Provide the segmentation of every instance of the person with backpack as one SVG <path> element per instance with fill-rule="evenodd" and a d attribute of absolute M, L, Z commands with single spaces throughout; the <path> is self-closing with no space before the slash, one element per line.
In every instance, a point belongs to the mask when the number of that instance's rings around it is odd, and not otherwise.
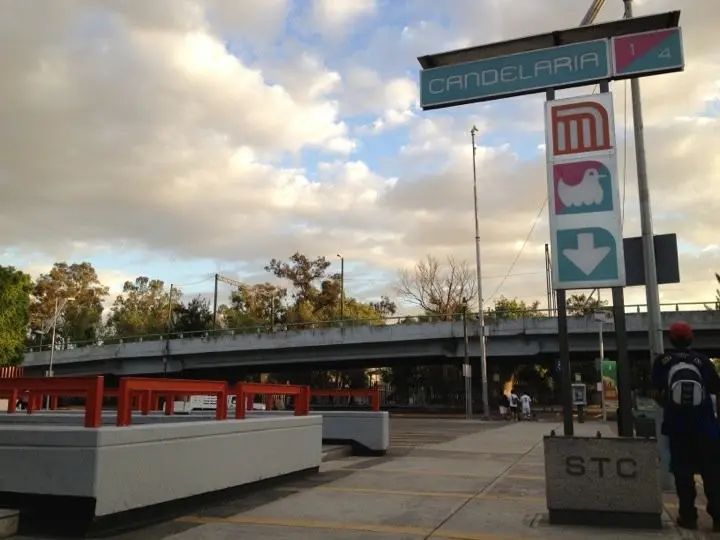
<path fill-rule="evenodd" d="M 691 326 L 684 322 L 676 322 L 669 328 L 669 340 L 674 350 L 656 358 L 653 364 L 652 379 L 655 400 L 663 407 L 662 434 L 669 438 L 671 469 L 674 476 L 679 505 L 677 523 L 679 527 L 692 530 L 697 529 L 698 512 L 695 506 L 696 490 L 694 474 L 698 471 L 702 477 L 707 503 L 706 510 L 713 520 L 713 532 L 720 532 L 720 430 L 712 397 L 720 394 L 720 377 L 710 359 L 691 349 L 693 334 Z"/>

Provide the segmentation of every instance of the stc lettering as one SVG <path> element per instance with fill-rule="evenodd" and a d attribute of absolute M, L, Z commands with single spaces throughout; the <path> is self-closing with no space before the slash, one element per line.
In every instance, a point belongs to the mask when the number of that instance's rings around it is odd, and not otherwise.
<path fill-rule="evenodd" d="M 597 475 L 598 478 L 603 478 L 614 469 L 617 476 L 621 478 L 630 479 L 637 477 L 637 462 L 631 458 L 621 458 L 616 460 L 613 468 L 612 458 L 596 457 L 584 458 L 580 456 L 568 456 L 565 460 L 566 472 L 568 475 L 575 476 Z"/>
<path fill-rule="evenodd" d="M 551 77 L 564 73 L 570 73 L 601 67 L 601 59 L 599 54 L 593 52 L 575 56 L 568 56 L 558 57 L 551 60 L 545 60 L 537 61 L 533 66 L 521 65 L 507 65 L 499 69 L 492 68 L 448 77 L 431 79 L 428 84 L 428 90 L 430 94 L 441 94 L 446 92 L 459 91 L 489 87 L 502 83 L 506 84 L 543 77 Z"/>

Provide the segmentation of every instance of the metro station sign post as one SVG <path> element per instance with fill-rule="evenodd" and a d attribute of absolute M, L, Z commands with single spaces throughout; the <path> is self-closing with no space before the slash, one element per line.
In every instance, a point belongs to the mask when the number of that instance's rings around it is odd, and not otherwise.
<path fill-rule="evenodd" d="M 564 30 L 503 42 L 420 57 L 420 102 L 423 110 L 431 110 L 547 91 L 546 114 L 546 142 L 551 240 L 553 259 L 553 287 L 558 293 L 558 324 L 565 435 L 573 435 L 572 403 L 569 345 L 567 329 L 566 290 L 612 287 L 616 336 L 618 341 L 618 390 L 621 435 L 632 436 L 632 417 L 629 361 L 627 351 L 623 288 L 626 284 L 613 117 L 612 98 L 607 89 L 610 81 L 681 71 L 684 67 L 681 29 L 678 25 L 680 11 L 665 13 Z M 595 84 L 601 84 L 601 94 L 554 101 L 555 90 Z"/>
<path fill-rule="evenodd" d="M 625 30 L 632 31 L 634 22 L 657 18 L 662 20 L 666 16 L 650 16 L 553 33 L 548 36 L 579 33 L 579 31 L 597 29 L 592 35 L 609 34 L 605 38 L 520 52 L 470 61 L 449 62 L 446 58 L 469 56 L 476 50 L 479 55 L 484 48 L 467 49 L 418 58 L 424 68 L 420 73 L 420 100 L 423 111 L 541 92 L 550 89 L 556 90 L 615 80 L 679 71 L 685 69 L 680 27 L 654 29 L 637 33 L 621 34 Z M 489 46 L 498 49 L 504 44 L 512 45 L 523 39 Z M 444 64 L 429 68 L 438 57 Z M 610 32 L 619 34 L 613 37 Z"/>

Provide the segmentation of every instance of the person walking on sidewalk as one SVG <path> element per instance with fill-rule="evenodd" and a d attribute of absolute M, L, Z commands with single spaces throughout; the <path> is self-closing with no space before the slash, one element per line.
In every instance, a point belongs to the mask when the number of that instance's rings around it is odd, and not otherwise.
<path fill-rule="evenodd" d="M 671 469 L 674 476 L 679 505 L 678 526 L 688 529 L 697 529 L 698 512 L 695 506 L 696 490 L 694 475 L 698 471 L 702 476 L 707 503 L 707 511 L 713 520 L 713 532 L 720 532 L 720 429 L 716 416 L 712 396 L 720 394 L 720 378 L 712 362 L 706 357 L 691 349 L 693 338 L 692 328 L 686 322 L 676 322 L 669 328 L 669 340 L 674 350 L 656 358 L 653 364 L 652 379 L 655 400 L 663 407 L 662 433 L 669 438 Z"/>
<path fill-rule="evenodd" d="M 527 392 L 522 392 L 520 399 L 523 420 L 531 420 L 532 417 L 531 412 L 531 407 L 532 399 Z"/>
<path fill-rule="evenodd" d="M 520 418 L 518 411 L 519 401 L 519 396 L 512 389 L 509 398 L 509 405 L 511 420 L 518 421 Z"/>

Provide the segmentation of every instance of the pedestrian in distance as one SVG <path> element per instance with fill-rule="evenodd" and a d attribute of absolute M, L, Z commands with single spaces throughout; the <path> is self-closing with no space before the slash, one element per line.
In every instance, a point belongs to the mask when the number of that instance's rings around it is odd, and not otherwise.
<path fill-rule="evenodd" d="M 691 349 L 693 334 L 691 326 L 684 322 L 676 322 L 669 328 L 669 340 L 674 350 L 656 358 L 653 364 L 652 379 L 655 400 L 663 407 L 662 434 L 669 438 L 671 469 L 674 476 L 679 508 L 677 523 L 679 527 L 692 530 L 697 529 L 698 513 L 695 506 L 696 488 L 694 474 L 699 472 L 702 477 L 707 503 L 706 509 L 713 521 L 713 532 L 720 532 L 720 429 L 713 400 L 720 392 L 720 378 L 712 362 L 705 356 Z"/>
<path fill-rule="evenodd" d="M 522 416 L 524 420 L 531 420 L 532 417 L 531 412 L 531 404 L 532 400 L 530 396 L 526 392 L 522 392 L 520 399 L 521 406 L 522 410 Z"/>
<path fill-rule="evenodd" d="M 518 421 L 520 419 L 519 414 L 519 396 L 512 389 L 509 398 L 509 406 L 511 419 L 514 421 Z"/>
<path fill-rule="evenodd" d="M 502 394 L 500 399 L 499 408 L 500 415 L 503 420 L 508 420 L 508 414 L 509 400 L 507 395 Z"/>

